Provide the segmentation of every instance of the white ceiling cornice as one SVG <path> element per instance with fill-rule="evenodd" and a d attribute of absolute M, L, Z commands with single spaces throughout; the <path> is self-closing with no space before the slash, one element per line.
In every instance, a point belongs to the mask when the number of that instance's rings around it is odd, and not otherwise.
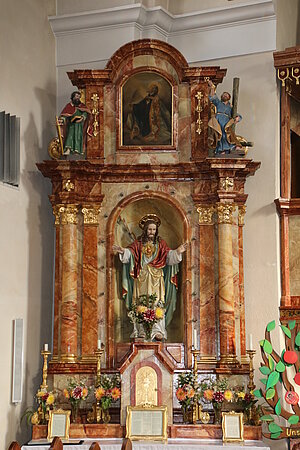
<path fill-rule="evenodd" d="M 54 35 L 57 36 L 74 32 L 94 30 L 98 28 L 109 27 L 114 27 L 118 25 L 134 24 L 144 27 L 155 26 L 159 28 L 166 34 L 183 33 L 198 30 L 209 27 L 234 25 L 246 21 L 275 20 L 274 6 L 272 0 L 259 0 L 254 2 L 249 2 L 242 4 L 233 4 L 229 7 L 223 8 L 217 8 L 201 11 L 177 15 L 173 15 L 161 7 L 146 8 L 140 3 L 117 7 L 80 13 L 54 16 L 50 16 L 49 19 Z"/>

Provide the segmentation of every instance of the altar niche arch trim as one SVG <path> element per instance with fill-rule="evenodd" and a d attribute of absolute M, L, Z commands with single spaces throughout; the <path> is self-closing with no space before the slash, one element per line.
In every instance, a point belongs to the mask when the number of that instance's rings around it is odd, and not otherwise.
<path fill-rule="evenodd" d="M 178 137 L 177 133 L 178 125 L 178 81 L 167 72 L 157 67 L 151 66 L 141 66 L 132 70 L 131 69 L 124 73 L 122 72 L 119 78 L 116 82 L 116 98 L 117 138 L 117 148 L 121 153 L 122 151 L 139 152 L 144 151 L 175 152 L 178 145 Z M 170 144 L 163 144 L 158 141 L 157 143 L 148 143 L 142 144 L 140 143 L 127 145 L 124 141 L 125 118 L 123 117 L 124 113 L 125 92 L 125 85 L 129 82 L 131 78 L 143 74 L 148 74 L 150 78 L 152 74 L 161 78 L 170 86 L 171 92 L 170 106 L 171 123 L 170 128 L 171 136 L 171 140 Z M 157 97 L 161 98 L 160 92 Z"/>
<path fill-rule="evenodd" d="M 107 317 L 107 353 L 107 365 L 110 369 L 116 366 L 116 351 L 114 331 L 114 303 L 116 294 L 114 284 L 114 255 L 112 251 L 112 246 L 114 243 L 114 233 L 117 221 L 120 215 L 125 208 L 132 203 L 142 200 L 155 199 L 163 201 L 176 210 L 182 220 L 183 232 L 183 242 L 191 242 L 191 233 L 188 219 L 186 213 L 177 201 L 169 195 L 161 192 L 149 191 L 138 191 L 121 200 L 118 204 L 112 211 L 108 219 L 106 231 L 108 237 L 106 251 L 106 278 L 107 282 L 106 291 Z M 189 316 L 188 312 L 192 310 L 191 297 L 191 249 L 189 244 L 181 263 L 182 273 L 182 281 L 183 315 L 182 319 L 184 324 L 186 324 Z M 185 325 L 183 334 L 186 348 L 191 348 L 192 344 L 192 328 Z M 190 365 L 191 361 L 187 359 L 186 364 Z M 187 356 L 190 352 L 185 352 Z"/>
<path fill-rule="evenodd" d="M 137 405 L 136 404 L 136 378 L 139 371 L 142 367 L 149 367 L 153 369 L 155 371 L 157 379 L 157 405 L 155 406 L 160 406 L 162 403 L 162 374 L 161 370 L 157 364 L 151 361 L 147 360 L 138 363 L 132 368 L 130 376 L 131 387 L 130 398 L 130 402 L 131 406 L 139 406 Z"/>

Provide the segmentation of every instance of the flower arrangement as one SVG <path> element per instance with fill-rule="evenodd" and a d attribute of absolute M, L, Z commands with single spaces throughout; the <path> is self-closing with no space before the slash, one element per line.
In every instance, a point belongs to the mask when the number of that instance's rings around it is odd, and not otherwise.
<path fill-rule="evenodd" d="M 201 393 L 201 389 L 197 379 L 192 372 L 186 372 L 182 374 L 179 374 L 177 384 L 176 397 L 180 404 L 182 409 L 184 421 L 189 421 L 188 416 L 189 412 L 192 413 L 193 406 L 200 403 Z"/>
<path fill-rule="evenodd" d="M 119 376 L 117 375 L 110 377 L 104 374 L 100 377 L 100 384 L 96 387 L 94 392 L 97 402 L 100 402 L 101 408 L 104 410 L 108 410 L 112 403 L 116 401 L 121 397 L 120 380 Z"/>
<path fill-rule="evenodd" d="M 36 397 L 37 401 L 39 405 L 39 409 L 45 414 L 50 410 L 54 408 L 56 397 L 55 393 L 52 391 L 48 392 L 46 388 L 42 388 L 37 392 Z"/>
<path fill-rule="evenodd" d="M 162 302 L 157 301 L 157 294 L 152 294 L 150 295 L 141 295 L 138 299 L 138 303 L 134 303 L 129 311 L 128 315 L 132 323 L 137 323 L 142 324 L 147 339 L 150 339 L 152 330 L 154 324 L 163 319 L 165 311 L 164 311 Z"/>
<path fill-rule="evenodd" d="M 256 402 L 254 395 L 250 392 L 247 392 L 244 386 L 229 387 L 229 381 L 227 377 L 216 381 L 207 381 L 202 383 L 202 398 L 205 403 L 211 403 L 215 411 L 216 418 L 217 422 L 220 418 L 220 414 L 221 410 L 239 410 L 247 413 Z"/>
<path fill-rule="evenodd" d="M 86 384 L 84 381 L 77 381 L 73 379 L 69 379 L 69 383 L 67 388 L 63 389 L 63 394 L 66 399 L 70 402 L 72 410 L 73 421 L 76 421 L 77 419 L 79 404 L 81 401 L 85 401 L 89 395 L 90 389 Z"/>

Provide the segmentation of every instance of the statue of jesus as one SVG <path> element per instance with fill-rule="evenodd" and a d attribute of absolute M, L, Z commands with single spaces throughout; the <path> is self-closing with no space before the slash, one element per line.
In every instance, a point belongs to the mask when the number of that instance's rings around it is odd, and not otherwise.
<path fill-rule="evenodd" d="M 159 236 L 158 231 L 161 222 L 158 216 L 154 214 L 147 214 L 140 220 L 139 225 L 142 230 L 142 234 L 130 245 L 126 248 L 124 248 L 113 244 L 113 251 L 118 253 L 123 266 L 122 295 L 129 310 L 134 303 L 138 303 L 139 296 L 156 294 L 157 301 L 164 305 L 165 313 L 163 319 L 155 323 L 152 329 L 151 339 L 159 341 L 167 339 L 167 335 L 166 328 L 170 322 L 176 307 L 176 298 L 178 286 L 177 275 L 179 271 L 178 265 L 182 259 L 182 255 L 186 250 L 187 244 L 181 244 L 176 250 L 171 250 L 163 239 Z M 145 338 L 145 332 L 141 324 L 135 323 L 133 332 L 131 336 Z"/>

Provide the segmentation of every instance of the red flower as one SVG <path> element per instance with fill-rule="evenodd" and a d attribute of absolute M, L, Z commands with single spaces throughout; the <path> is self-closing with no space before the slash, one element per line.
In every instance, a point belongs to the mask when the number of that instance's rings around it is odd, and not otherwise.
<path fill-rule="evenodd" d="M 225 398 L 223 392 L 219 391 L 218 391 L 214 393 L 213 397 L 213 401 L 215 401 L 217 403 L 221 403 L 223 402 Z"/>
<path fill-rule="evenodd" d="M 155 311 L 151 309 L 149 309 L 143 313 L 144 321 L 147 322 L 151 322 L 155 321 Z"/>
<path fill-rule="evenodd" d="M 72 393 L 72 397 L 77 400 L 81 399 L 82 395 L 82 388 L 81 386 L 77 386 L 73 389 Z"/>
<path fill-rule="evenodd" d="M 286 391 L 285 398 L 286 402 L 291 405 L 296 405 L 299 401 L 299 397 L 297 393 L 293 391 L 288 391 L 287 393 Z"/>

